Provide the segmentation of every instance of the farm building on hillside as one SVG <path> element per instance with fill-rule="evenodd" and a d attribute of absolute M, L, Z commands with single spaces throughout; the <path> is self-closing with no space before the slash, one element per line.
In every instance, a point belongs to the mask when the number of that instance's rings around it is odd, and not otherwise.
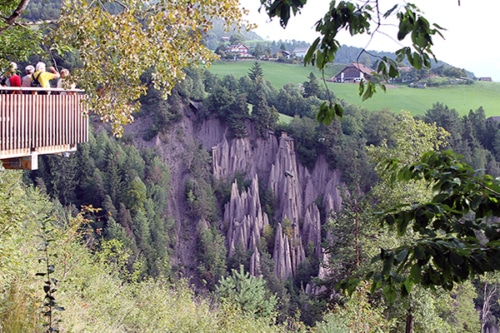
<path fill-rule="evenodd" d="M 308 48 L 297 48 L 293 50 L 293 54 L 295 54 L 295 56 L 301 58 L 305 57 L 306 53 L 307 55 Z"/>
<path fill-rule="evenodd" d="M 232 53 L 239 56 L 240 57 L 251 57 L 251 54 L 249 54 L 249 48 L 243 44 L 236 44 L 232 45 L 229 45 L 227 48 L 227 52 Z"/>
<path fill-rule="evenodd" d="M 345 83 L 357 83 L 366 77 L 369 77 L 373 71 L 373 70 L 366 66 L 362 64 L 358 63 L 353 63 L 347 66 L 341 71 L 337 74 L 331 78 L 326 81 L 332 82 Z"/>

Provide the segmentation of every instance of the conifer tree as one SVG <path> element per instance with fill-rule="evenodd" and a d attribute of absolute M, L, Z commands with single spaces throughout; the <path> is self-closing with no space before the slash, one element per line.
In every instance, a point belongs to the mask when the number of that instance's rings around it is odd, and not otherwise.
<path fill-rule="evenodd" d="M 257 92 L 257 103 L 253 106 L 252 113 L 252 118 L 254 122 L 256 129 L 258 135 L 263 138 L 267 137 L 267 130 L 273 130 L 276 123 L 278 119 L 279 115 L 275 108 L 268 105 L 267 101 L 263 92 Z"/>
<path fill-rule="evenodd" d="M 303 95 L 305 98 L 313 96 L 318 97 L 319 97 L 320 93 L 321 93 L 321 89 L 317 79 L 315 75 L 311 72 L 309 75 L 309 80 L 304 82 L 303 85 Z"/>
<path fill-rule="evenodd" d="M 250 69 L 248 75 L 252 81 L 256 82 L 257 81 L 262 80 L 264 76 L 263 71 L 263 70 L 260 64 L 256 61 L 252 67 Z"/>
<path fill-rule="evenodd" d="M 272 316 L 278 301 L 275 295 L 270 295 L 265 286 L 266 283 L 264 279 L 250 275 L 249 273 L 244 271 L 243 266 L 240 266 L 239 270 L 232 270 L 231 275 L 222 279 L 221 280 L 217 288 L 218 295 L 224 302 L 228 302 L 237 306 L 244 312 L 253 314 L 257 317 L 268 317 Z"/>

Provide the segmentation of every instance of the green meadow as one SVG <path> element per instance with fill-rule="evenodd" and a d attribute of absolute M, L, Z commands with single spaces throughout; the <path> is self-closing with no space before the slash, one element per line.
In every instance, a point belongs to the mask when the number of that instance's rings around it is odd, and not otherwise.
<path fill-rule="evenodd" d="M 465 114 L 482 106 L 487 116 L 500 116 L 500 82 L 477 82 L 472 85 L 461 85 L 422 89 L 410 88 L 405 85 L 388 85 L 386 93 L 377 87 L 378 93 L 371 99 L 362 101 L 358 94 L 358 85 L 352 84 L 327 83 L 328 87 L 334 92 L 335 96 L 352 104 L 361 106 L 369 110 L 377 110 L 386 109 L 396 113 L 404 109 L 410 111 L 413 115 L 423 114 L 435 103 L 439 102 L 457 110 L 461 114 Z M 264 77 L 272 83 L 274 87 L 278 89 L 287 83 L 299 84 L 307 80 L 310 72 L 314 72 L 317 77 L 321 78 L 321 73 L 312 66 L 295 65 L 270 62 L 259 62 L 263 69 Z M 231 74 L 238 78 L 247 74 L 254 61 L 216 62 L 210 67 L 210 71 L 220 77 Z M 325 78 L 331 77 L 343 69 L 344 65 L 335 65 L 325 70 Z"/>
<path fill-rule="evenodd" d="M 372 98 L 363 102 L 359 97 L 357 88 L 352 84 L 343 84 L 329 83 L 328 86 L 335 92 L 336 96 L 347 101 L 352 104 L 358 105 L 370 110 L 376 110 L 387 109 L 394 112 L 398 112 L 404 109 L 410 111 L 413 115 L 423 114 L 436 103 L 439 102 L 449 107 L 457 110 L 459 114 L 465 114 L 482 106 L 487 117 L 500 115 L 500 83 L 492 82 L 477 82 L 472 85 L 464 85 L 448 86 L 422 89 L 410 88 L 405 85 L 388 86 L 387 90 L 385 93 L 379 87 L 377 94 Z"/>
<path fill-rule="evenodd" d="M 278 89 L 288 83 L 298 84 L 308 80 L 308 76 L 312 71 L 319 79 L 321 76 L 321 72 L 312 66 L 308 66 L 288 64 L 264 61 L 259 61 L 264 73 L 264 77 L 272 83 L 274 87 Z M 216 74 L 220 77 L 231 74 L 238 78 L 248 74 L 249 70 L 255 62 L 254 60 L 246 60 L 244 61 L 220 61 L 213 63 L 209 69 L 212 73 Z M 328 78 L 334 75 L 339 71 L 343 69 L 344 65 L 336 65 L 325 70 L 325 77 Z"/>

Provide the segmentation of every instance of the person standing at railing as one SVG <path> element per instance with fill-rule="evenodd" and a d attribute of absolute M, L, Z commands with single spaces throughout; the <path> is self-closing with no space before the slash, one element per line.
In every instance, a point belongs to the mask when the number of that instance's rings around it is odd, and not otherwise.
<path fill-rule="evenodd" d="M 13 62 L 11 64 L 10 70 L 9 83 L 11 87 L 21 87 L 21 79 L 19 75 L 17 73 L 17 64 Z"/>
<path fill-rule="evenodd" d="M 8 69 L 4 72 L 2 69 L 2 74 L 0 77 L 0 86 L 10 86 L 9 77 L 10 77 L 12 68 L 15 67 L 16 70 L 17 68 L 17 64 L 13 62 L 11 62 Z"/>
<path fill-rule="evenodd" d="M 36 66 L 36 70 L 32 75 L 31 81 L 36 80 L 40 83 L 40 84 L 42 88 L 50 89 L 50 80 L 57 79 L 61 76 L 60 75 L 54 67 L 49 67 L 49 72 L 46 71 L 46 64 L 42 62 L 38 62 Z M 40 91 L 39 94 L 48 94 L 51 92 L 45 91 Z"/>
<path fill-rule="evenodd" d="M 70 89 L 75 89 L 76 86 L 74 82 L 71 81 L 70 77 L 70 73 L 68 69 L 62 69 L 60 72 L 60 77 L 57 82 L 57 88 Z M 63 91 L 64 92 L 59 92 L 60 95 L 65 95 L 68 93 Z M 72 94 L 71 92 L 68 94 Z"/>
<path fill-rule="evenodd" d="M 8 69 L 2 77 L 0 81 L 1 86 L 16 87 L 21 87 L 21 81 L 20 77 L 17 73 L 17 65 L 15 62 L 11 62 L 9 67 Z M 13 91 L 11 92 L 2 92 L 5 93 L 11 93 L 16 94 L 21 92 L 19 91 Z"/>
<path fill-rule="evenodd" d="M 31 77 L 35 70 L 34 66 L 30 65 L 29 65 L 25 67 L 25 69 L 26 75 L 21 78 L 21 86 L 24 87 L 31 87 Z M 25 91 L 24 94 L 31 94 L 31 92 L 29 91 Z"/>

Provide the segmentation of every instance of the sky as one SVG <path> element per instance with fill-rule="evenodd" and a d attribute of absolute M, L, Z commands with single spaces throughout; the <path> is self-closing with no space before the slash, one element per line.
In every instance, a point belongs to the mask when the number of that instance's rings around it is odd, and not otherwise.
<path fill-rule="evenodd" d="M 417 5 L 423 12 L 425 17 L 432 23 L 436 23 L 447 30 L 443 31 L 444 39 L 438 37 L 434 38 L 434 52 L 437 58 L 454 66 L 471 71 L 478 77 L 486 76 L 492 77 L 494 81 L 500 81 L 500 27 L 498 23 L 498 16 L 500 12 L 500 0 L 460 0 L 460 7 L 457 0 L 414 0 L 409 1 Z M 309 0 L 299 15 L 291 18 L 286 29 L 281 28 L 278 19 L 269 20 L 264 11 L 258 12 L 260 2 L 256 0 L 245 0 L 244 7 L 250 11 L 249 20 L 258 25 L 256 32 L 263 38 L 269 40 L 301 40 L 309 42 L 313 42 L 318 35 L 314 29 L 314 23 L 323 17 L 328 8 L 330 0 Z M 354 38 L 347 33 L 339 35 L 339 43 L 351 46 L 364 47 L 369 50 L 386 51 L 395 51 L 402 46 L 382 33 L 375 36 L 368 45 L 367 36 Z M 380 0 L 380 5 L 389 7 L 381 7 L 382 12 L 386 10 L 396 3 L 404 4 L 404 1 L 396 0 Z M 395 27 L 388 26 L 384 28 L 386 32 L 395 36 Z"/>

